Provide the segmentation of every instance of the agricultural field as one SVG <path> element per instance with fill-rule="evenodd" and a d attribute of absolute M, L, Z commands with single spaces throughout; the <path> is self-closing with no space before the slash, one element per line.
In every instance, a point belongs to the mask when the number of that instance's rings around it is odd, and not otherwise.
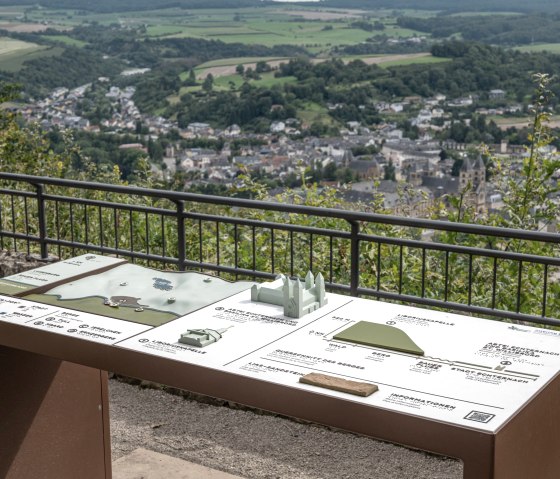
<path fill-rule="evenodd" d="M 451 14 L 448 16 L 457 16 L 461 17 L 476 16 L 505 16 L 522 15 L 521 13 L 517 12 L 495 12 L 488 11 L 484 12 L 460 12 Z"/>
<path fill-rule="evenodd" d="M 238 65 L 242 65 L 246 68 L 250 68 L 255 69 L 257 61 L 264 61 L 274 69 L 281 63 L 289 62 L 289 58 L 279 58 L 265 57 L 261 58 L 251 57 L 240 57 L 238 58 L 217 60 L 205 63 L 200 65 L 195 69 L 195 73 L 198 80 L 202 80 L 210 73 L 217 79 L 224 77 L 228 77 L 227 84 L 232 80 L 237 87 L 238 80 L 234 77 L 241 78 L 236 73 L 236 69 Z M 415 53 L 413 54 L 375 55 L 348 56 L 340 57 L 346 63 L 355 60 L 360 60 L 367 64 L 377 64 L 386 68 L 393 66 L 401 66 L 415 64 L 428 64 L 445 62 L 449 61 L 448 59 L 435 57 L 428 53 Z M 183 81 L 187 78 L 189 72 L 185 72 L 180 76 Z M 325 61 L 325 59 L 314 59 L 314 63 Z M 272 83 L 279 83 L 281 79 L 277 79 L 278 81 Z"/>
<path fill-rule="evenodd" d="M 2 6 L 0 9 L 0 22 L 10 21 L 16 21 L 19 19 L 23 18 L 24 14 L 25 7 L 17 6 Z"/>
<path fill-rule="evenodd" d="M 359 29 L 350 28 L 344 23 L 337 23 L 282 21 L 268 21 L 258 20 L 239 25 L 224 24 L 219 26 L 200 24 L 184 27 L 180 33 L 175 33 L 168 36 L 176 38 L 199 38 L 209 40 L 220 40 L 227 43 L 246 43 L 259 44 L 271 47 L 279 44 L 304 46 L 312 53 L 319 53 L 327 50 L 334 46 L 359 43 L 365 41 L 372 34 Z M 164 27 L 172 30 L 172 26 L 157 26 L 155 31 L 160 31 Z M 152 32 L 151 26 L 148 30 L 148 35 Z"/>
<path fill-rule="evenodd" d="M 524 52 L 540 52 L 545 51 L 556 54 L 560 54 L 560 43 L 545 43 L 541 44 L 528 45 L 521 47 L 515 48 L 518 50 Z"/>
<path fill-rule="evenodd" d="M 256 80 L 251 80 L 250 84 L 257 87 L 269 88 L 275 85 L 290 83 L 293 83 L 297 81 L 295 77 L 284 77 L 276 78 L 272 72 L 268 72 L 260 74 L 260 79 Z M 231 84 L 233 84 L 235 89 L 239 89 L 245 81 L 241 75 L 236 74 L 234 75 L 229 75 L 216 78 L 214 84 L 215 90 L 227 90 L 231 88 Z"/>
<path fill-rule="evenodd" d="M 331 47 L 360 43 L 378 32 L 366 31 L 351 25 L 353 22 L 366 20 L 371 23 L 378 21 L 385 25 L 384 34 L 393 37 L 407 37 L 419 35 L 417 31 L 401 28 L 396 25 L 396 16 L 403 14 L 411 14 L 423 16 L 433 15 L 433 12 L 397 11 L 381 10 L 375 13 L 356 10 L 351 11 L 287 6 L 283 7 L 253 8 L 237 9 L 188 10 L 173 8 L 151 11 L 102 14 L 64 10 L 37 9 L 27 13 L 27 18 L 40 27 L 71 28 L 79 24 L 95 22 L 105 25 L 118 24 L 124 27 L 146 27 L 146 37 L 159 38 L 197 38 L 209 40 L 218 40 L 229 43 L 242 43 L 261 44 L 269 47 L 280 44 L 305 46 L 313 54 L 326 53 Z"/>
<path fill-rule="evenodd" d="M 257 62 L 261 61 L 265 62 L 274 69 L 278 67 L 280 63 L 285 63 L 289 62 L 290 58 L 280 57 L 276 58 L 268 57 L 256 58 L 258 57 L 240 57 L 238 58 L 217 60 L 205 63 L 200 65 L 195 69 L 195 73 L 198 79 L 204 79 L 208 74 L 212 74 L 215 78 L 235 75 L 237 66 L 242 65 L 246 68 L 252 68 L 254 71 Z M 183 79 L 186 79 L 186 72 Z"/>
<path fill-rule="evenodd" d="M 256 62 L 263 61 L 268 63 L 276 61 L 289 61 L 289 58 L 283 57 L 239 57 L 235 58 L 229 58 L 217 60 L 210 61 L 200 65 L 197 67 L 205 69 L 217 67 L 230 66 L 236 66 L 240 64 L 247 66 L 252 66 L 249 64 L 256 64 Z"/>
<path fill-rule="evenodd" d="M 16 72 L 20 70 L 24 62 L 31 59 L 50 55 L 58 54 L 62 51 L 55 51 L 46 47 L 31 43 L 4 37 L 0 37 L 0 69 L 5 71 Z"/>
<path fill-rule="evenodd" d="M 86 45 L 87 45 L 87 43 L 83 41 L 76 39 L 66 35 L 47 35 L 49 36 L 44 36 L 45 39 L 60 42 L 66 45 L 78 47 L 82 47 Z"/>
<path fill-rule="evenodd" d="M 48 26 L 40 24 L 32 23 L 10 22 L 0 22 L 0 28 L 9 32 L 22 33 L 33 33 L 42 32 L 46 30 Z"/>
<path fill-rule="evenodd" d="M 373 62 L 364 61 L 367 63 L 378 63 L 381 67 L 386 68 L 397 66 L 404 66 L 416 64 L 434 64 L 447 62 L 452 60 L 445 58 L 435 57 L 430 54 L 418 53 L 420 54 L 398 55 L 387 55 L 382 57 L 381 61 Z"/>

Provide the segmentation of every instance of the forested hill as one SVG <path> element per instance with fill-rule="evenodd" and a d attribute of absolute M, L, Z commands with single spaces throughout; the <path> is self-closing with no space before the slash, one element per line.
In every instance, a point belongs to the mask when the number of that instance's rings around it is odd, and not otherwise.
<path fill-rule="evenodd" d="M 481 15 L 465 16 L 439 15 L 435 17 L 427 18 L 402 17 L 398 18 L 398 24 L 402 27 L 429 33 L 435 38 L 447 38 L 459 33 L 464 40 L 478 41 L 491 44 L 512 45 L 529 44 L 534 42 L 555 43 L 560 41 L 560 13 L 554 14 L 547 14 L 541 13 L 526 15 Z"/>
<path fill-rule="evenodd" d="M 326 7 L 352 9 L 376 9 L 380 8 L 401 9 L 430 10 L 438 10 L 446 12 L 463 12 L 467 11 L 494 12 L 560 12 L 560 4 L 557 0 L 471 0 L 467 2 L 460 0 L 322 0 L 321 5 Z M 309 3 L 308 6 L 317 5 L 317 3 Z"/>
<path fill-rule="evenodd" d="M 23 5 L 38 6 L 50 8 L 74 9 L 98 12 L 103 13 L 148 10 L 156 10 L 166 8 L 183 8 L 188 9 L 211 8 L 239 8 L 263 6 L 262 0 L 97 0 L 93 3 L 88 0 L 0 0 L 0 6 L 15 5 Z"/>
<path fill-rule="evenodd" d="M 560 6 L 557 0 L 471 0 L 467 3 L 462 0 L 322 0 L 320 4 L 316 2 L 300 3 L 300 5 L 318 6 L 334 8 L 375 10 L 381 8 L 399 9 L 436 10 L 447 12 L 479 11 L 526 12 L 560 12 Z M 208 8 L 236 8 L 266 6 L 271 4 L 273 0 L 106 0 L 98 0 L 94 2 L 87 0 L 0 0 L 0 6 L 13 5 L 22 5 L 39 6 L 51 8 L 78 9 L 100 12 L 117 12 L 147 10 L 178 7 L 187 9 Z"/>

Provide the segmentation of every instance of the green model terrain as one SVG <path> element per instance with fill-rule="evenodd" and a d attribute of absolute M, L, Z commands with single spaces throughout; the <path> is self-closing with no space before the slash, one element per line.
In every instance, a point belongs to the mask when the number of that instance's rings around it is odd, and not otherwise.
<path fill-rule="evenodd" d="M 232 283 L 221 279 L 193 272 L 178 273 L 155 270 L 132 264 L 125 264 L 99 274 L 92 275 L 57 286 L 43 294 L 31 294 L 24 298 L 49 304 L 62 306 L 82 311 L 153 326 L 157 326 L 184 315 L 251 287 L 253 283 L 244 281 Z"/>
<path fill-rule="evenodd" d="M 361 321 L 335 335 L 333 339 L 362 345 L 375 347 L 422 356 L 424 352 L 404 331 L 392 326 L 364 321 Z"/>
<path fill-rule="evenodd" d="M 101 297 L 90 297 L 72 300 L 63 300 L 56 296 L 44 294 L 33 294 L 25 297 L 25 299 L 38 302 L 103 316 L 123 320 L 155 327 L 166 323 L 178 317 L 179 315 L 171 313 L 146 309 L 142 311 L 135 311 L 136 307 L 128 306 L 111 307 L 104 304 L 105 300 Z"/>

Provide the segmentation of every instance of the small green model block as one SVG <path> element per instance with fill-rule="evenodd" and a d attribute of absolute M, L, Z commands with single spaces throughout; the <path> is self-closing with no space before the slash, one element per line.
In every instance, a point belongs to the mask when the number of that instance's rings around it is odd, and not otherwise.
<path fill-rule="evenodd" d="M 402 330 L 392 326 L 364 321 L 361 321 L 335 335 L 332 339 L 370 346 L 376 347 L 423 356 L 425 352 Z"/>
<path fill-rule="evenodd" d="M 217 341 L 222 338 L 222 334 L 228 329 L 224 329 L 215 330 L 211 329 L 191 329 L 181 335 L 178 342 L 185 344 L 198 347 L 204 347 Z"/>

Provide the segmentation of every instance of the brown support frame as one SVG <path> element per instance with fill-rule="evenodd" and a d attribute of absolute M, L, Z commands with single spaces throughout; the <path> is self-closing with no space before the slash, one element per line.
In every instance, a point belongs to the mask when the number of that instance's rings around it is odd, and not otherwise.
<path fill-rule="evenodd" d="M 0 323 L 0 342 L 8 346 L 70 361 L 87 366 L 149 380 L 266 410 L 323 424 L 414 448 L 461 459 L 464 463 L 464 479 L 526 479 L 532 477 L 543 479 L 557 479 L 560 467 L 560 408 L 554 407 L 560 392 L 560 373 L 497 432 L 490 433 L 378 408 L 297 388 L 291 388 L 252 378 L 150 355 L 113 346 L 103 345 L 8 323 Z"/>
<path fill-rule="evenodd" d="M 104 371 L 67 362 L 26 351 L 0 346 L 0 383 L 2 387 L 0 397 L 0 477 L 7 479 L 26 479 L 35 478 L 48 479 L 75 478 L 90 479 L 111 478 L 111 467 L 107 375 Z"/>

